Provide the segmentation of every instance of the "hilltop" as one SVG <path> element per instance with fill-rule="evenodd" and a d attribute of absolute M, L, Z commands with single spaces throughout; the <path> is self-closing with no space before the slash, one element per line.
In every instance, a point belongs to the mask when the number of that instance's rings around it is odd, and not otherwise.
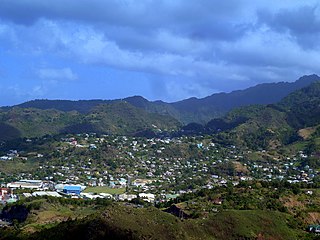
<path fill-rule="evenodd" d="M 180 125 L 178 121 L 169 116 L 165 116 L 154 113 L 149 113 L 126 102 L 122 101 L 107 104 L 103 104 L 95 106 L 88 113 L 81 113 L 77 111 L 64 111 L 53 109 L 48 109 L 44 110 L 36 108 L 26 108 L 16 107 L 0 110 L 0 140 L 9 140 L 21 137 L 38 137 L 50 134 L 53 135 L 63 133 L 85 133 L 92 132 L 110 134 L 122 134 L 133 135 L 138 132 L 149 130 L 156 132 L 174 130 Z"/>

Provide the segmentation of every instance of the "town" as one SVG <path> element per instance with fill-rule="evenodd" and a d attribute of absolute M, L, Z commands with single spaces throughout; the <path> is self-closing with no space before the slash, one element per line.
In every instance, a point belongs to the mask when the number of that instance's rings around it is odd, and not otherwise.
<path fill-rule="evenodd" d="M 273 154 L 262 149 L 255 151 L 241 148 L 233 145 L 227 146 L 219 144 L 211 136 L 191 136 L 156 138 L 142 138 L 125 136 L 105 135 L 92 134 L 83 134 L 56 136 L 48 136 L 32 139 L 22 139 L 15 143 L 16 148 L 9 149 L 13 143 L 2 144 L 0 160 L 3 166 L 0 178 L 2 188 L 1 195 L 3 203 L 17 201 L 20 197 L 43 196 L 66 197 L 90 199 L 101 198 L 113 199 L 117 201 L 129 201 L 138 197 L 147 202 L 154 203 L 169 201 L 183 194 L 195 192 L 204 189 L 211 189 L 215 186 L 225 186 L 230 183 L 235 186 L 241 182 L 254 180 L 265 181 L 285 181 L 292 184 L 297 183 L 311 184 L 319 180 L 319 171 L 308 165 L 308 155 L 301 151 L 289 154 Z"/>

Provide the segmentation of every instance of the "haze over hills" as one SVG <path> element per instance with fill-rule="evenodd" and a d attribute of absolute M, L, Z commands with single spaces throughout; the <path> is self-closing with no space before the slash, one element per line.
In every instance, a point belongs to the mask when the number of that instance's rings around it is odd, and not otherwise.
<path fill-rule="evenodd" d="M 221 117 L 231 110 L 238 107 L 251 105 L 252 104 L 267 104 L 276 103 L 289 94 L 294 91 L 304 87 L 315 81 L 320 80 L 320 77 L 316 75 L 307 75 L 309 76 L 304 76 L 294 82 L 264 83 L 242 90 L 234 91 L 230 93 L 218 93 L 201 99 L 195 98 L 186 99 L 178 102 L 168 103 L 161 101 L 150 101 L 140 96 L 135 96 L 122 99 L 112 100 L 82 100 L 78 101 L 60 100 L 36 100 L 23 103 L 15 106 L 16 107 L 26 108 L 53 109 L 64 111 L 77 111 L 81 113 L 88 113 L 96 106 L 100 104 L 108 103 L 108 104 L 121 101 L 125 101 L 136 107 L 140 108 L 151 113 L 157 113 L 163 115 L 170 115 L 182 123 L 187 124 L 193 122 L 204 124 L 214 118 Z"/>

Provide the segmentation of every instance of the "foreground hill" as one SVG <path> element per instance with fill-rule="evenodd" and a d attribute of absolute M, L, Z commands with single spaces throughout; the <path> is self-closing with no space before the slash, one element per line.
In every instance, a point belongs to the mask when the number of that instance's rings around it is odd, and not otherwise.
<path fill-rule="evenodd" d="M 293 240 L 306 235 L 302 230 L 296 229 L 290 227 L 291 215 L 275 211 L 253 210 L 230 210 L 208 215 L 208 217 L 183 220 L 162 211 L 154 207 L 139 207 L 133 204 L 119 204 L 113 203 L 105 208 L 97 203 L 91 206 L 90 202 L 78 201 L 73 203 L 67 200 L 62 204 L 53 199 L 49 200 L 53 203 L 47 203 L 43 200 L 39 199 L 28 203 L 25 206 L 15 207 L 15 211 L 19 210 L 20 213 L 30 211 L 26 219 L 21 219 L 19 231 L 15 229 L 5 229 L 0 231 L 3 239 L 46 239 L 50 240 L 59 239 L 76 239 L 80 240 L 95 239 L 192 239 L 271 239 Z M 19 215 L 17 211 L 15 215 Z"/>
<path fill-rule="evenodd" d="M 315 81 L 320 80 L 320 77 L 316 75 L 302 76 L 299 80 L 291 83 L 285 82 L 260 84 L 256 86 L 243 90 L 234 91 L 230 93 L 218 93 L 201 99 L 193 98 L 171 103 L 168 103 L 160 101 L 150 101 L 139 96 L 130 97 L 120 100 L 85 100 L 79 101 L 57 100 L 36 100 L 24 103 L 16 106 L 23 108 L 36 108 L 44 110 L 50 109 L 54 109 L 62 111 L 77 111 L 81 113 L 88 113 L 95 107 L 100 104 L 110 104 L 115 102 L 124 101 L 129 103 L 134 106 L 144 110 L 148 112 L 171 116 L 180 121 L 181 123 L 186 124 L 193 122 L 202 123 L 202 124 L 207 122 L 214 118 L 221 117 L 234 108 L 256 104 L 270 104 L 278 102 L 292 92 L 307 86 Z"/>
<path fill-rule="evenodd" d="M 126 102 L 117 102 L 113 103 L 97 105 L 91 109 L 88 113 L 81 113 L 77 111 L 61 111 L 54 109 L 43 110 L 35 108 L 23 108 L 17 107 L 0 110 L 0 140 L 8 140 L 20 137 L 37 137 L 49 134 L 94 132 L 99 133 L 126 134 L 131 135 L 139 131 L 148 130 L 158 131 L 175 129 L 179 124 L 176 120 L 169 116 L 164 116 L 153 113 L 149 113 Z"/>
<path fill-rule="evenodd" d="M 59 224 L 58 226 L 33 235 L 30 239 L 60 239 L 77 239 L 81 240 L 90 239 L 174 239 L 227 239 L 278 239 L 287 240 L 297 239 L 297 233 L 287 226 L 286 214 L 264 211 L 238 211 L 234 210 L 213 215 L 205 220 L 187 220 L 183 222 L 171 215 L 162 212 L 154 208 L 144 209 L 136 209 L 128 207 L 124 207 L 106 211 L 99 216 L 89 217 L 81 221 L 76 221 Z"/>

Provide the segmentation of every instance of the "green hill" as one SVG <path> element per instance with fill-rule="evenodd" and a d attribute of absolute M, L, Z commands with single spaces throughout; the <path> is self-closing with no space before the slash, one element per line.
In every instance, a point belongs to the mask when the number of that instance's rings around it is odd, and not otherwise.
<path fill-rule="evenodd" d="M 244 210 L 237 210 L 227 211 L 214 215 L 210 215 L 208 219 L 202 220 L 194 220 L 194 219 L 182 221 L 171 215 L 160 211 L 154 208 L 140 209 L 129 207 L 121 207 L 107 210 L 100 215 L 91 216 L 80 221 L 72 221 L 60 224 L 53 228 L 34 234 L 30 239 L 61 239 L 162 239 L 231 239 L 273 239 L 286 240 L 298 239 L 301 232 L 291 229 L 288 225 L 287 215 L 275 212 Z"/>
<path fill-rule="evenodd" d="M 56 134 L 60 132 L 65 126 L 81 121 L 82 116 L 77 112 L 63 112 L 56 110 L 25 109 L 21 108 L 13 108 L 6 111 L 0 112 L 0 132 L 4 132 L 0 136 L 0 140 L 9 140 L 18 137 L 35 137 L 42 136 L 48 134 Z"/>
<path fill-rule="evenodd" d="M 61 204 L 57 200 L 49 199 L 49 203 L 42 199 L 28 202 L 25 208 L 22 207 L 14 209 L 25 212 L 29 211 L 28 217 L 15 228 L 4 229 L 0 230 L 2 239 L 46 239 L 50 240 L 59 239 L 76 239 L 80 240 L 95 239 L 195 239 L 279 239 L 285 240 L 300 239 L 307 234 L 299 229 L 290 228 L 290 223 L 295 220 L 288 214 L 275 211 L 251 210 L 227 210 L 216 213 L 210 213 L 207 217 L 203 218 L 188 219 L 182 220 L 170 214 L 153 207 L 145 207 L 141 208 L 134 205 L 127 204 L 127 205 L 114 203 L 106 207 L 104 207 L 97 202 L 93 205 L 88 202 L 80 200 L 76 201 L 64 200 Z"/>
<path fill-rule="evenodd" d="M 77 111 L 61 111 L 53 109 L 44 110 L 33 108 L 22 108 L 16 107 L 0 111 L 0 140 L 8 140 L 20 137 L 38 137 L 48 134 L 71 133 L 83 133 L 92 132 L 101 133 L 124 134 L 131 135 L 139 131 L 149 129 L 153 131 L 170 130 L 175 129 L 179 126 L 179 122 L 169 116 L 164 116 L 157 114 L 149 113 L 126 102 L 116 102 L 114 103 L 97 105 L 89 113 L 80 113 Z"/>
<path fill-rule="evenodd" d="M 232 111 L 224 118 L 221 120 L 225 123 L 231 123 L 240 118 L 245 120 L 232 128 L 232 129 L 219 134 L 218 137 L 222 141 L 229 141 L 247 146 L 251 148 L 275 148 L 284 144 L 289 144 L 302 138 L 299 135 L 299 131 L 303 129 L 316 126 L 320 124 L 320 82 L 315 82 L 309 86 L 293 92 L 278 103 L 265 106 L 252 106 L 240 108 Z M 214 125 L 210 127 L 213 129 Z"/>
<path fill-rule="evenodd" d="M 167 131 L 175 128 L 179 125 L 178 121 L 173 118 L 169 116 L 165 116 L 153 113 L 149 113 L 139 108 L 133 106 L 127 102 L 123 101 L 124 102 L 116 102 L 112 104 L 106 104 L 100 105 L 94 108 L 89 114 L 85 115 L 84 122 L 92 125 L 99 132 L 107 132 L 121 134 L 131 134 L 143 130 L 147 129 L 151 129 L 155 131 L 163 130 Z"/>
<path fill-rule="evenodd" d="M 292 83 L 285 82 L 273 83 L 266 83 L 262 84 L 242 90 L 234 91 L 230 93 L 218 93 L 201 99 L 193 98 L 188 99 L 173 103 L 172 106 L 178 111 L 180 116 L 177 119 L 184 123 L 196 122 L 201 123 L 205 123 L 214 118 L 221 117 L 230 111 L 236 108 L 256 104 L 271 104 L 276 103 L 289 94 L 297 90 L 307 86 L 316 81 L 320 80 L 319 76 L 315 75 L 310 75 L 308 76 L 304 76 Z"/>

